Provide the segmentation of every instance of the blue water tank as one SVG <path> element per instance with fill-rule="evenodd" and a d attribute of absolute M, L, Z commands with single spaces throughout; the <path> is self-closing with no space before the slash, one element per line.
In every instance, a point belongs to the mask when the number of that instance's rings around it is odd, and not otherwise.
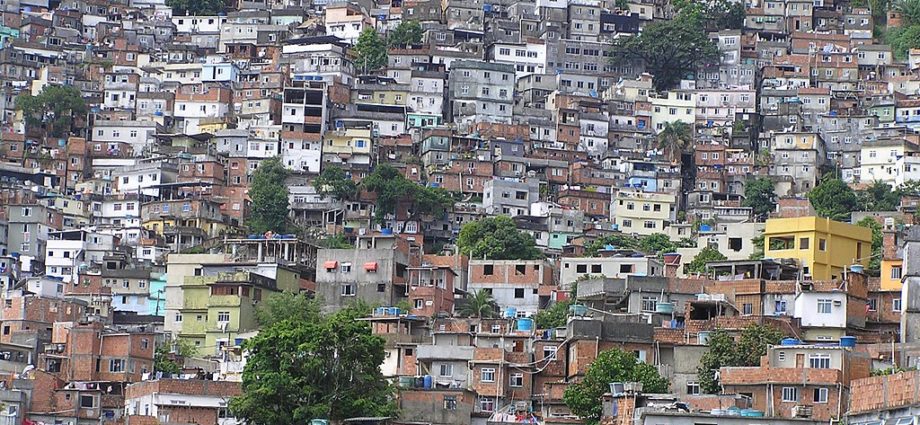
<path fill-rule="evenodd" d="M 587 308 L 585 305 L 579 304 L 574 304 L 570 305 L 569 310 L 570 314 L 574 316 L 585 316 L 587 312 Z"/>
<path fill-rule="evenodd" d="M 801 343 L 798 339 L 792 338 L 785 338 L 781 340 L 781 345 L 784 346 L 791 346 L 800 345 Z"/>
<path fill-rule="evenodd" d="M 533 329 L 534 323 L 533 319 L 529 318 L 522 318 L 517 320 L 517 329 L 520 331 L 532 331 Z"/>
<path fill-rule="evenodd" d="M 431 389 L 433 385 L 433 379 L 431 375 L 425 375 L 423 381 L 425 390 L 426 389 Z"/>
<path fill-rule="evenodd" d="M 844 336 L 840 338 L 839 344 L 841 347 L 845 347 L 852 348 L 856 346 L 857 338 L 854 336 Z"/>
<path fill-rule="evenodd" d="M 509 307 L 505 309 L 503 318 L 512 318 L 516 317 L 517 309 L 514 307 Z"/>
<path fill-rule="evenodd" d="M 741 416 L 744 417 L 764 417 L 764 412 L 758 410 L 752 409 L 742 409 L 741 412 Z"/>
<path fill-rule="evenodd" d="M 699 228 L 699 231 L 703 232 L 707 232 L 712 231 L 712 226 L 707 224 L 701 224 Z"/>
<path fill-rule="evenodd" d="M 391 235 L 393 234 L 393 230 L 390 228 L 384 228 L 380 230 L 383 235 Z"/>

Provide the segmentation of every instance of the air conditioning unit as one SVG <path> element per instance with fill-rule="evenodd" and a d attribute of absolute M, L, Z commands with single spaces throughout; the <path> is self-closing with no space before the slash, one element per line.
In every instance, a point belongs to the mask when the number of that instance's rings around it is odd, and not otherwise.
<path fill-rule="evenodd" d="M 792 408 L 792 416 L 798 418 L 810 418 L 812 415 L 812 407 L 804 405 L 797 405 Z"/>

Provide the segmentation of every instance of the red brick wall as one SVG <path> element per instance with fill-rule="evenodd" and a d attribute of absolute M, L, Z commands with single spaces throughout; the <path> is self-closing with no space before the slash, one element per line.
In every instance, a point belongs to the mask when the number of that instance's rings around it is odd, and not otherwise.
<path fill-rule="evenodd" d="M 858 413 L 882 409 L 890 409 L 920 403 L 917 390 L 920 385 L 920 371 L 908 371 L 886 376 L 879 376 L 856 380 L 851 383 L 849 412 Z"/>

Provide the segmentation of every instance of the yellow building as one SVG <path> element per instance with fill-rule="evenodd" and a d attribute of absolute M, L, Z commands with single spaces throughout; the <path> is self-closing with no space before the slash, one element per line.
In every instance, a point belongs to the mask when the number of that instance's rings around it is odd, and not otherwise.
<path fill-rule="evenodd" d="M 871 256 L 872 234 L 870 229 L 819 217 L 802 217 L 794 218 L 768 219 L 764 230 L 765 244 L 765 257 L 777 259 L 782 258 L 793 258 L 799 260 L 803 268 L 803 274 L 809 275 L 816 280 L 828 280 L 842 277 L 844 269 L 854 264 L 868 265 Z"/>
<path fill-rule="evenodd" d="M 167 265 L 166 308 L 165 330 L 174 336 L 195 346 L 199 355 L 212 355 L 218 353 L 222 345 L 233 342 L 238 335 L 258 329 L 255 311 L 258 304 L 272 295 L 284 291 L 295 292 L 299 290 L 299 274 L 293 269 L 274 263 L 255 263 L 234 261 L 228 256 L 217 254 L 170 254 Z"/>
<path fill-rule="evenodd" d="M 341 125 L 330 131 L 325 132 L 322 150 L 323 162 L 337 164 L 369 165 L 371 161 L 373 134 L 373 123 L 369 121 L 343 121 Z"/>
<path fill-rule="evenodd" d="M 880 267 L 880 289 L 883 291 L 899 291 L 902 289 L 903 259 L 882 259 Z"/>

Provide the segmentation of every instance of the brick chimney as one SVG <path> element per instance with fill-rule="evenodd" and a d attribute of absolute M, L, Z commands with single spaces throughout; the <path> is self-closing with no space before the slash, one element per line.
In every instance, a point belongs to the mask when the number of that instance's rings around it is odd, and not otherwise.
<path fill-rule="evenodd" d="M 898 243 L 897 232 L 894 230 L 883 230 L 883 236 L 882 259 L 896 259 L 897 257 Z"/>

